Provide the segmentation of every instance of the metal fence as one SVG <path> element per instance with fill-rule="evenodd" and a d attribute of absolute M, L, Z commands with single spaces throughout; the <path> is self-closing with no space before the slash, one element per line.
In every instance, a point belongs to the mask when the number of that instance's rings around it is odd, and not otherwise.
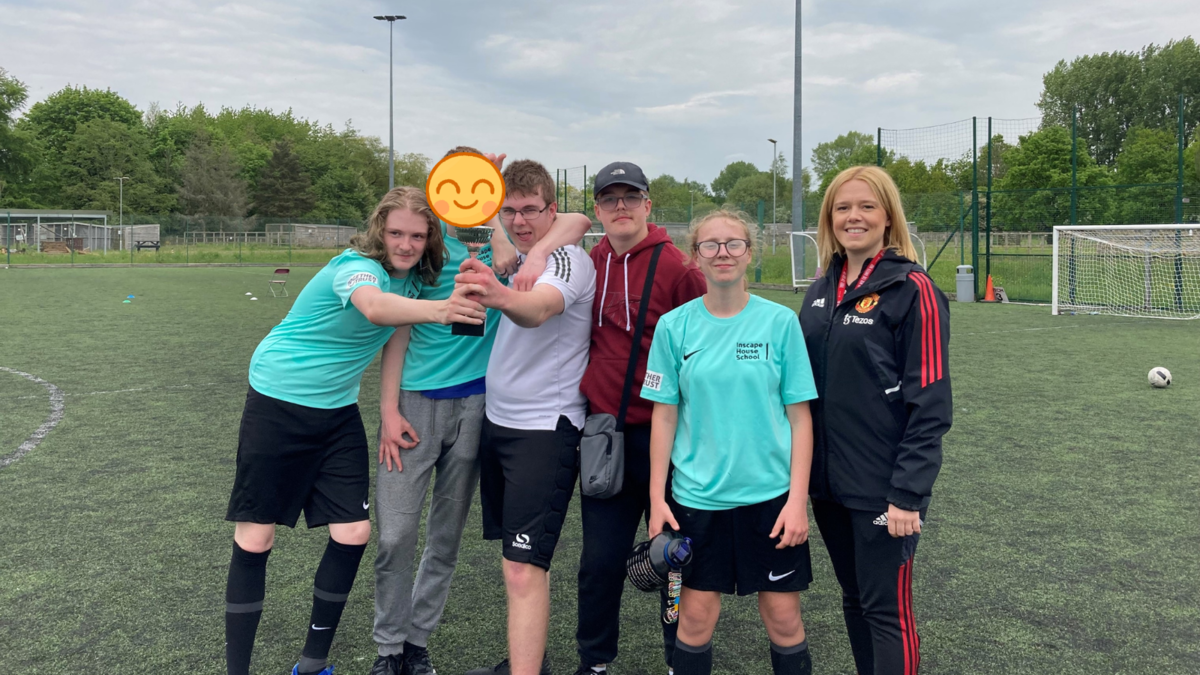
<path fill-rule="evenodd" d="M 907 219 L 922 233 L 957 231 L 956 235 L 943 238 L 929 255 L 931 276 L 948 291 L 952 277 L 946 265 L 971 264 L 976 272 L 976 296 L 989 274 L 1016 301 L 1050 302 L 1052 253 L 1048 238 L 1056 225 L 1166 224 L 1200 222 L 1200 185 L 1185 181 L 1185 152 L 1189 138 L 1186 129 L 1197 124 L 1183 118 L 1186 108 L 1181 97 L 1175 134 L 1176 159 L 1171 168 L 1174 181 L 1144 184 L 1080 184 L 1077 164 L 1087 151 L 1074 123 L 1066 132 L 1071 140 L 1070 167 L 1054 167 L 1061 173 L 1069 170 L 1069 184 L 1016 190 L 997 189 L 1004 151 L 1016 145 L 1020 138 L 1044 127 L 1041 118 L 1018 119 L 976 118 L 937 126 L 900 130 L 877 129 L 876 164 L 894 171 L 904 160 L 942 166 L 970 187 L 951 192 L 902 194 Z M 806 229 L 814 228 L 819 205 L 806 204 Z M 1115 172 L 1106 172 L 1103 182 L 1114 183 Z"/>
<path fill-rule="evenodd" d="M 3 248 L 5 264 L 193 264 L 201 263 L 248 264 L 322 263 L 348 246 L 353 236 L 365 227 L 365 221 L 332 220 L 328 222 L 260 217 L 237 218 L 197 216 L 123 214 L 124 226 L 67 221 L 56 222 L 0 210 L 0 244 Z"/>

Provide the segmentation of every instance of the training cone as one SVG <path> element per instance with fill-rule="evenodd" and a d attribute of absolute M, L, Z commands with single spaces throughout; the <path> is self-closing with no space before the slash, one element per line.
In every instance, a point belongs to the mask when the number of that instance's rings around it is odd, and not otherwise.
<path fill-rule="evenodd" d="M 991 275 L 989 274 L 987 278 L 984 296 L 981 302 L 996 302 L 996 300 L 993 282 Z"/>

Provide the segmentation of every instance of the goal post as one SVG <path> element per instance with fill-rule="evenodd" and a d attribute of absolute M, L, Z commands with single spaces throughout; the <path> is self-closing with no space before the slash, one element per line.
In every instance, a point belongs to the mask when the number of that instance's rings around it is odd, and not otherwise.
<path fill-rule="evenodd" d="M 820 267 L 818 247 L 813 233 L 792 230 L 789 234 L 789 240 L 792 274 L 792 284 L 794 292 L 808 287 L 820 275 Z"/>
<path fill-rule="evenodd" d="M 1136 317 L 1175 319 L 1200 319 L 1200 223 L 1177 225 L 1055 226 L 1053 233 L 1052 313 L 1081 312 Z"/>

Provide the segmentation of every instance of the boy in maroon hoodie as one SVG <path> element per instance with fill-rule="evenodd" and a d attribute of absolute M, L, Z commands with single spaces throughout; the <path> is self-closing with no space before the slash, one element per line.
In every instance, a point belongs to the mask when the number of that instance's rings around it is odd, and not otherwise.
<path fill-rule="evenodd" d="M 625 436 L 625 471 L 622 491 L 609 499 L 581 496 L 583 544 L 578 581 L 578 614 L 577 641 L 581 664 L 575 675 L 602 673 L 617 656 L 621 597 L 626 575 L 625 561 L 649 512 L 649 451 L 652 404 L 638 396 L 658 317 L 705 293 L 707 283 L 699 270 L 672 242 L 666 230 L 647 222 L 651 209 L 647 179 L 639 167 L 629 162 L 615 162 L 601 169 L 594 178 L 595 213 L 606 234 L 589 253 L 596 267 L 597 278 L 588 366 L 579 387 L 589 401 L 589 412 L 617 415 L 634 337 L 642 341 L 626 417 Z M 641 298 L 653 249 L 665 241 L 655 269 L 650 299 Z M 665 656 L 669 667 L 675 643 L 675 624 L 663 624 Z M 649 301 L 642 335 L 633 336 L 640 304 Z"/>

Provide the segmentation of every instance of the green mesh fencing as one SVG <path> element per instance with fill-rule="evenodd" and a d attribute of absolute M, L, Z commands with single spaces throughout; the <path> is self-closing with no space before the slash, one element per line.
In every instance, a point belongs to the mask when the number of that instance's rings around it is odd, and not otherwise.
<path fill-rule="evenodd" d="M 1184 157 L 1190 139 L 1179 131 L 1187 128 L 1181 116 L 1175 127 L 1176 161 L 1166 168 L 1173 181 L 1142 184 L 1117 184 L 1117 167 L 1095 165 L 1076 126 L 1049 131 L 1041 142 L 1059 142 L 1058 154 L 1046 154 L 1054 166 L 1042 167 L 1018 164 L 1013 154 L 1031 134 L 1048 130 L 1039 117 L 1019 119 L 979 118 L 914 129 L 877 129 L 876 163 L 890 172 L 900 186 L 907 219 L 926 249 L 930 275 L 943 290 L 953 290 L 955 266 L 970 263 L 976 271 L 976 295 L 989 275 L 1015 301 L 1050 302 L 1053 258 L 1050 235 L 1056 225 L 1162 224 L 1200 222 L 1200 186 L 1192 176 L 1200 173 L 1200 158 Z M 954 183 L 953 189 L 923 190 L 922 183 Z M 1047 176 L 1044 182 L 1030 185 L 1030 176 Z M 1190 173 L 1190 162 L 1197 162 L 1197 172 Z M 815 220 L 818 208 L 807 208 Z M 1012 168 L 1026 173 L 1008 175 Z M 1180 116 L 1187 107 L 1179 105 Z"/>

